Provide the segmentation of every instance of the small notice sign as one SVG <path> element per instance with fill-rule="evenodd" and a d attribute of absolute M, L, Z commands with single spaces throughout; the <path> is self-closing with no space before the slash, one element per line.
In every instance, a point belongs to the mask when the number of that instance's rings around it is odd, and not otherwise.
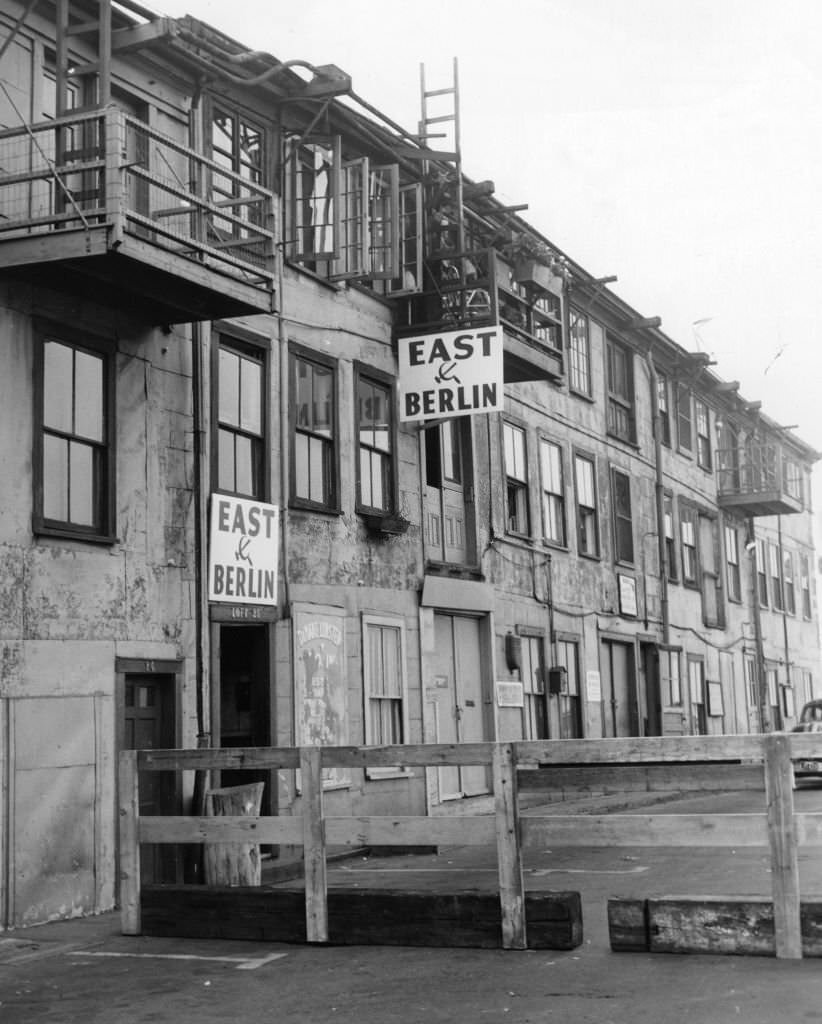
<path fill-rule="evenodd" d="M 498 707 L 521 708 L 524 704 L 524 698 L 523 683 L 516 681 L 496 681 L 497 703 Z"/>
<path fill-rule="evenodd" d="M 400 421 L 410 421 L 496 411 L 503 409 L 503 334 L 498 324 L 482 328 L 461 330 L 399 339 L 398 346 Z"/>
<path fill-rule="evenodd" d="M 235 605 L 244 604 L 277 605 L 277 589 L 279 528 L 279 508 L 273 505 L 220 494 L 213 494 L 211 500 L 208 599 L 214 602 L 228 602 Z"/>

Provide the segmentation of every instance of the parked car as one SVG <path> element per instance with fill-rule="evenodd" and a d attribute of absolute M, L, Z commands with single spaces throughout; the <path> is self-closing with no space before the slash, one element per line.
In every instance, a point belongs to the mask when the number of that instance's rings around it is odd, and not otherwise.
<path fill-rule="evenodd" d="M 793 726 L 792 732 L 817 732 L 822 733 L 822 699 L 808 701 L 803 707 L 797 725 Z M 822 778 L 822 737 L 821 735 L 819 758 L 815 760 L 799 759 L 794 761 L 794 778 L 809 777 L 817 777 Z"/>

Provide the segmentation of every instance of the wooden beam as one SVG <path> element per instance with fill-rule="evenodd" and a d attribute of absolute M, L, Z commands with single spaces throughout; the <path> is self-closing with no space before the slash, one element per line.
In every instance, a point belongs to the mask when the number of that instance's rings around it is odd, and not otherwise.
<path fill-rule="evenodd" d="M 522 816 L 520 822 L 523 846 L 529 848 L 539 845 L 551 847 L 601 847 L 624 846 L 648 847 L 663 846 L 694 848 L 706 846 L 725 847 L 767 847 L 769 840 L 765 814 L 702 815 L 694 814 L 657 815 L 620 814 L 616 815 L 592 815 Z"/>
<path fill-rule="evenodd" d="M 513 745 L 497 743 L 494 747 L 493 774 L 493 787 L 495 807 L 496 836 L 503 949 L 527 949 L 526 926 L 524 911 L 524 888 L 517 809 L 516 774 Z"/>
<path fill-rule="evenodd" d="M 139 935 L 141 931 L 140 908 L 140 849 L 138 836 L 139 806 L 138 751 L 124 750 L 120 755 L 118 784 L 119 804 L 119 893 L 121 913 L 121 930 L 124 935 Z"/>
<path fill-rule="evenodd" d="M 797 959 L 802 957 L 798 857 L 793 805 L 793 773 L 790 755 L 790 743 L 786 736 L 771 733 L 764 738 L 765 756 L 765 773 L 768 829 L 771 853 L 771 872 L 776 953 L 778 958 Z"/>
<path fill-rule="evenodd" d="M 300 752 L 302 813 L 305 881 L 305 913 L 307 942 L 328 942 L 328 919 L 327 896 L 326 855 L 323 815 L 322 764 L 320 747 L 303 747 Z"/>

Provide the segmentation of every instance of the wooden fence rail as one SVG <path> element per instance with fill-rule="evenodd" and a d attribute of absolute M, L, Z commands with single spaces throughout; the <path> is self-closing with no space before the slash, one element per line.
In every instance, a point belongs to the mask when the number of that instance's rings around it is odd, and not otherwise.
<path fill-rule="evenodd" d="M 772 734 L 763 736 L 640 738 L 368 747 L 322 747 L 123 751 L 120 760 L 120 893 L 122 933 L 140 934 L 140 843 L 256 842 L 304 847 L 306 937 L 309 942 L 328 942 L 326 856 L 327 846 L 496 845 L 503 947 L 527 948 L 522 851 L 539 845 L 566 846 L 766 847 L 770 849 L 776 956 L 801 958 L 798 844 L 822 847 L 822 814 L 794 814 L 792 758 L 818 756 L 818 736 Z M 494 814 L 474 817 L 382 816 L 324 817 L 322 769 L 338 766 L 356 768 L 383 765 L 417 767 L 484 764 L 491 771 Z M 525 791 L 555 777 L 565 786 L 575 773 L 587 778 L 596 765 L 637 781 L 637 772 L 662 774 L 662 788 L 673 789 L 678 770 L 686 789 L 691 779 L 697 789 L 718 788 L 711 781 L 726 778 L 725 788 L 752 788 L 758 779 L 766 797 L 762 814 L 654 815 L 647 814 L 519 816 L 518 785 Z M 142 772 L 229 769 L 300 769 L 303 814 L 296 816 L 193 817 L 139 815 L 139 777 Z"/>

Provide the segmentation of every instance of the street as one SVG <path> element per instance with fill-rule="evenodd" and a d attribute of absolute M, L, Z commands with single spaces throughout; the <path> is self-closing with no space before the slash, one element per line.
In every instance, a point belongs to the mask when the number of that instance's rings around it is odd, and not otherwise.
<path fill-rule="evenodd" d="M 620 849 L 537 851 L 525 863 L 528 889 L 580 890 L 584 901 L 584 944 L 571 952 L 369 947 L 317 947 L 241 942 L 123 937 L 116 914 L 43 926 L 0 935 L 0 1020 L 5 1024 L 142 1024 L 264 1021 L 353 1024 L 500 1021 L 523 1024 L 554 1021 L 575 1024 L 680 1024 L 684 1021 L 714 1024 L 743 1020 L 748 1024 L 802 1021 L 822 1018 L 822 974 L 817 961 L 778 961 L 770 958 L 611 953 L 608 944 L 605 901 L 611 895 L 690 894 L 768 894 L 768 854 L 766 850 L 718 851 L 710 848 L 685 850 Z M 458 847 L 432 855 L 348 859 L 329 867 L 329 885 L 492 889 L 497 882 L 493 850 Z M 643 813 L 737 813 L 762 809 L 762 793 L 732 793 L 678 799 L 643 808 Z M 822 893 L 821 859 L 799 851 L 804 895 Z M 822 812 L 822 785 L 804 783 L 796 793 L 796 811 Z"/>

